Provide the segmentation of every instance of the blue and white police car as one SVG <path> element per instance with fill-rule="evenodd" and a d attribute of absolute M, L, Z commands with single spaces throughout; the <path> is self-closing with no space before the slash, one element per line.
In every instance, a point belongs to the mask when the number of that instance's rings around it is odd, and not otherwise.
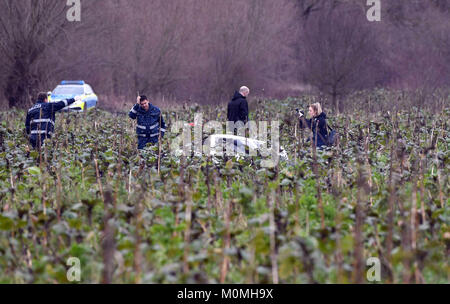
<path fill-rule="evenodd" d="M 70 80 L 63 80 L 52 92 L 48 92 L 48 102 L 57 102 L 59 101 L 77 97 L 81 99 L 70 105 L 63 110 L 70 111 L 78 111 L 80 112 L 95 108 L 97 104 L 98 100 L 97 96 L 90 85 L 81 80 L 74 81 Z"/>

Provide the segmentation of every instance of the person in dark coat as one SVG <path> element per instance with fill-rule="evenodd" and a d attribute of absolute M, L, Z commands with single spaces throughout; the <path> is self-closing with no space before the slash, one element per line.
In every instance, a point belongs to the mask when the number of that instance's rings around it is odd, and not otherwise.
<path fill-rule="evenodd" d="M 163 137 L 166 131 L 166 126 L 160 110 L 159 108 L 151 104 L 146 96 L 137 96 L 137 102 L 129 112 L 129 117 L 132 119 L 137 119 L 137 124 L 136 131 L 138 138 L 138 149 L 141 150 L 149 143 L 153 145 L 158 143 L 160 136 Z"/>
<path fill-rule="evenodd" d="M 327 145 L 328 137 L 327 125 L 326 120 L 327 116 L 322 110 L 320 103 L 316 103 L 309 106 L 309 113 L 310 119 L 306 119 L 303 113 L 299 111 L 300 128 L 307 128 L 311 130 L 313 135 L 312 136 L 313 143 L 317 143 L 317 148 L 322 148 Z"/>
<path fill-rule="evenodd" d="M 227 114 L 227 120 L 235 123 L 238 121 L 242 121 L 244 124 L 248 122 L 249 116 L 248 104 L 246 99 L 250 92 L 248 87 L 244 86 L 240 88 L 239 92 L 235 92 L 234 96 L 228 105 Z"/>
<path fill-rule="evenodd" d="M 25 126 L 27 135 L 29 136 L 29 141 L 34 149 L 41 149 L 45 139 L 50 138 L 54 132 L 55 122 L 55 113 L 74 103 L 76 99 L 69 99 L 53 103 L 48 103 L 47 93 L 38 93 L 38 99 L 34 106 L 29 109 L 26 118 Z"/>

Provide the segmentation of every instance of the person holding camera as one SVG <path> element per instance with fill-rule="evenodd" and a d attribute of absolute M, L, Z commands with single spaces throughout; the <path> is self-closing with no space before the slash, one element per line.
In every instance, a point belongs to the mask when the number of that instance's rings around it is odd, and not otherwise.
<path fill-rule="evenodd" d="M 328 144 L 328 139 L 327 124 L 326 120 L 327 116 L 322 110 L 320 103 L 316 103 L 309 106 L 309 119 L 305 118 L 304 112 L 297 110 L 298 112 L 300 124 L 300 128 L 307 128 L 311 130 L 313 135 L 312 134 L 312 139 L 316 146 L 321 149 Z"/>

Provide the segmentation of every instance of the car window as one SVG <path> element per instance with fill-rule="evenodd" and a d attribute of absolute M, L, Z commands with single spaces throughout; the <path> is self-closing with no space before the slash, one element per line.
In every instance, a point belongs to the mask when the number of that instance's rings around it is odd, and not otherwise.
<path fill-rule="evenodd" d="M 61 85 L 56 87 L 52 94 L 57 95 L 79 95 L 84 94 L 84 87 L 79 85 L 77 86 Z"/>
<path fill-rule="evenodd" d="M 91 87 L 89 86 L 91 85 L 85 85 L 85 90 L 86 94 L 93 94 L 93 91 Z"/>

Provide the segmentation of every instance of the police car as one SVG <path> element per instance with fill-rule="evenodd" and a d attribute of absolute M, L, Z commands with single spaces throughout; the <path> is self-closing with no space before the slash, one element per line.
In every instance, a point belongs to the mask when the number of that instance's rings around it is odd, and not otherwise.
<path fill-rule="evenodd" d="M 98 102 L 98 98 L 91 87 L 83 81 L 77 81 L 63 80 L 52 92 L 48 92 L 48 102 L 57 102 L 59 101 L 77 97 L 77 96 L 82 97 L 77 101 L 63 110 L 70 111 L 86 111 L 95 108 Z"/>

